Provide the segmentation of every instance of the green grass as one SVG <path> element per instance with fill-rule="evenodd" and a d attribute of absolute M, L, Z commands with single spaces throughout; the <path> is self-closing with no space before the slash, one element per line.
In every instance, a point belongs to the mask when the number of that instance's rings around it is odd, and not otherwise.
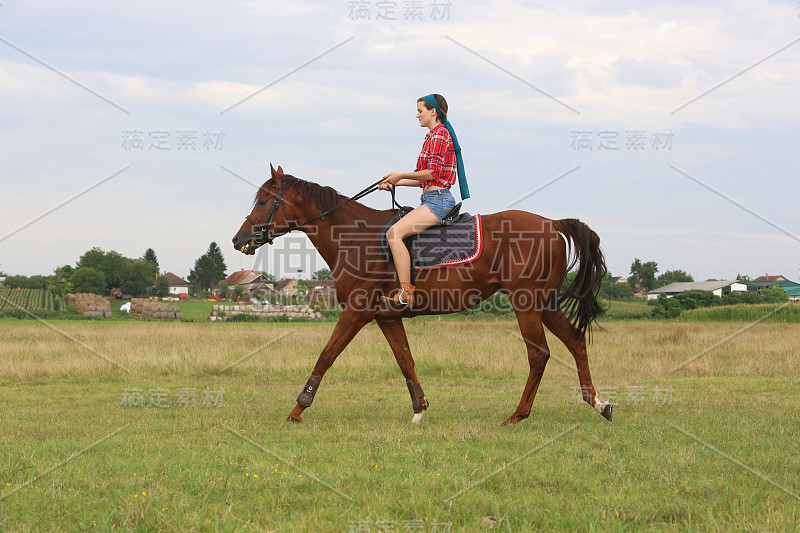
<path fill-rule="evenodd" d="M 673 405 L 619 406 L 615 423 L 607 423 L 586 406 L 571 403 L 566 379 L 548 380 L 530 419 L 514 427 L 498 426 L 519 391 L 519 384 L 490 379 L 482 389 L 434 378 L 425 383 L 433 405 L 421 427 L 411 426 L 402 381 L 374 384 L 330 379 L 301 427 L 282 422 L 298 384 L 198 377 L 190 380 L 155 379 L 137 383 L 103 382 L 4 388 L 0 397 L 12 410 L 12 423 L 4 429 L 0 482 L 1 529 L 63 530 L 110 529 L 186 531 L 346 531 L 354 522 L 367 520 L 375 531 L 379 521 L 393 521 L 398 529 L 411 520 L 451 525 L 454 531 L 478 531 L 495 521 L 506 531 L 793 530 L 799 522 L 798 501 L 774 483 L 796 494 L 800 457 L 786 453 L 786 442 L 797 442 L 799 418 L 791 405 L 791 383 L 764 384 L 753 380 L 676 382 Z M 183 386 L 225 388 L 222 408 L 121 408 L 122 388 L 131 386 L 176 389 Z M 12 490 L 120 428 L 119 433 L 12 494 Z M 31 411 L 29 398 L 37 391 L 48 397 Z M 758 472 L 749 471 L 721 454 L 726 454 Z"/>
<path fill-rule="evenodd" d="M 212 306 L 220 303 L 205 300 L 195 299 L 176 302 L 162 302 L 166 305 L 171 305 L 179 307 L 184 316 L 183 320 L 189 322 L 207 322 L 211 312 Z M 129 320 L 136 320 L 123 311 L 120 311 L 120 307 L 130 301 L 126 300 L 111 300 L 112 319 Z M 234 305 L 230 303 L 222 303 L 225 305 Z"/>
<path fill-rule="evenodd" d="M 421 426 L 410 425 L 411 408 L 405 383 L 376 325 L 366 327 L 327 374 L 302 426 L 284 422 L 333 324 L 293 324 L 161 324 L 142 322 L 82 322 L 58 324 L 65 333 L 126 366 L 126 373 L 37 322 L 0 323 L 0 406 L 0 530 L 263 531 L 347 531 L 361 524 L 373 531 L 393 523 L 397 532 L 416 523 L 426 532 L 450 526 L 454 531 L 566 531 L 794 531 L 800 526 L 800 453 L 800 415 L 796 403 L 800 371 L 796 355 L 800 325 L 759 324 L 676 372 L 669 369 L 739 330 L 740 326 L 646 322 L 609 322 L 597 333 L 589 352 L 594 380 L 602 396 L 617 403 L 613 424 L 573 397 L 578 383 L 564 347 L 550 338 L 552 354 L 530 418 L 511 428 L 499 425 L 516 407 L 527 372 L 523 344 L 509 332 L 511 324 L 413 321 L 406 326 L 418 373 L 431 404 Z M 129 407 L 121 403 L 134 387 L 149 401 L 150 389 L 166 389 L 168 407 Z M 197 406 L 176 406 L 179 388 L 195 389 Z M 205 390 L 224 391 L 222 407 L 202 406 Z M 251 352 L 253 357 L 226 372 L 220 370 Z M 274 345 L 270 343 L 284 332 L 290 335 Z"/>
<path fill-rule="evenodd" d="M 601 315 L 601 320 L 605 319 L 616 320 L 625 320 L 648 319 L 651 317 L 652 309 L 644 299 L 639 301 L 609 301 L 602 303 L 607 307 L 607 311 Z"/>
<path fill-rule="evenodd" d="M 751 322 L 757 320 L 761 321 L 795 323 L 800 322 L 800 304 L 794 303 L 779 304 L 736 305 L 694 309 L 681 312 L 677 320 L 690 322 L 727 321 L 738 321 Z"/>

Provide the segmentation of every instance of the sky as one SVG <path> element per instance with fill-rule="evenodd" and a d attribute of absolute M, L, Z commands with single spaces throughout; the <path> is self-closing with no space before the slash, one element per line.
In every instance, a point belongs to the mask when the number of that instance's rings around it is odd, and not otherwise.
<path fill-rule="evenodd" d="M 659 271 L 682 269 L 698 280 L 781 274 L 793 280 L 800 278 L 800 220 L 797 146 L 800 117 L 800 4 L 790 1 L 569 2 L 430 0 L 365 1 L 137 2 L 1 0 L 0 11 L 0 270 L 8 274 L 50 274 L 95 246 L 137 258 L 153 247 L 163 269 L 184 277 L 213 240 L 222 248 L 229 272 L 256 267 L 280 276 L 307 276 L 325 265 L 302 235 L 286 237 L 265 253 L 244 257 L 230 243 L 248 211 L 257 186 L 268 178 L 270 164 L 350 196 L 389 172 L 413 170 L 425 133 L 415 118 L 416 98 L 434 92 L 445 95 L 462 149 L 471 195 L 461 210 L 486 214 L 514 207 L 552 218 L 580 218 L 599 234 L 610 273 L 627 277 L 633 259 L 658 262 Z M 370 207 L 389 208 L 389 194 L 380 191 L 363 199 Z M 403 188 L 398 197 L 406 205 L 418 205 L 418 190 Z"/>

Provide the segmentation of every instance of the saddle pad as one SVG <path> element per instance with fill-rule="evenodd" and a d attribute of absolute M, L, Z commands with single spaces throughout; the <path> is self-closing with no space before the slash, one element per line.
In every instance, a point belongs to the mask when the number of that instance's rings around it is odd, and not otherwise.
<path fill-rule="evenodd" d="M 412 262 L 417 270 L 440 268 L 451 266 L 457 266 L 471 263 L 480 257 L 483 243 L 481 215 L 474 216 L 463 212 L 455 223 L 446 226 L 436 225 L 416 235 L 403 239 L 410 253 Z M 386 236 L 386 231 L 401 217 L 397 216 L 386 225 L 381 236 L 381 246 L 389 262 L 393 262 L 392 256 Z"/>

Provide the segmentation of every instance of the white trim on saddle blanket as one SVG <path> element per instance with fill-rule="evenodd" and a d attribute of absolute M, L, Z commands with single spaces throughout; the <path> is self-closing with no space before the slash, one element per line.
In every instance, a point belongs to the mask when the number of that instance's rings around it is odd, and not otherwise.
<path fill-rule="evenodd" d="M 482 219 L 480 214 L 476 214 L 473 218 L 475 226 L 475 248 L 472 254 L 464 258 L 459 259 L 447 260 L 441 262 L 433 265 L 423 267 L 415 266 L 415 271 L 417 271 L 464 265 L 473 262 L 479 258 L 482 252 L 483 245 L 482 226 Z"/>

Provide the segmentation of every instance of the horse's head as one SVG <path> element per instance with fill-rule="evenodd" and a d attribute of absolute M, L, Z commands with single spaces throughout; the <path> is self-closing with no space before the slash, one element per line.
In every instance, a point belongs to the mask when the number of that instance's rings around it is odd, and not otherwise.
<path fill-rule="evenodd" d="M 272 244 L 273 240 L 289 231 L 288 221 L 289 217 L 286 207 L 287 203 L 292 206 L 292 200 L 287 200 L 283 183 L 284 173 L 280 165 L 276 171 L 270 164 L 271 178 L 261 186 L 256 196 L 252 210 L 233 239 L 234 248 L 245 254 L 250 255 L 254 254 L 256 249 L 265 243 Z"/>

